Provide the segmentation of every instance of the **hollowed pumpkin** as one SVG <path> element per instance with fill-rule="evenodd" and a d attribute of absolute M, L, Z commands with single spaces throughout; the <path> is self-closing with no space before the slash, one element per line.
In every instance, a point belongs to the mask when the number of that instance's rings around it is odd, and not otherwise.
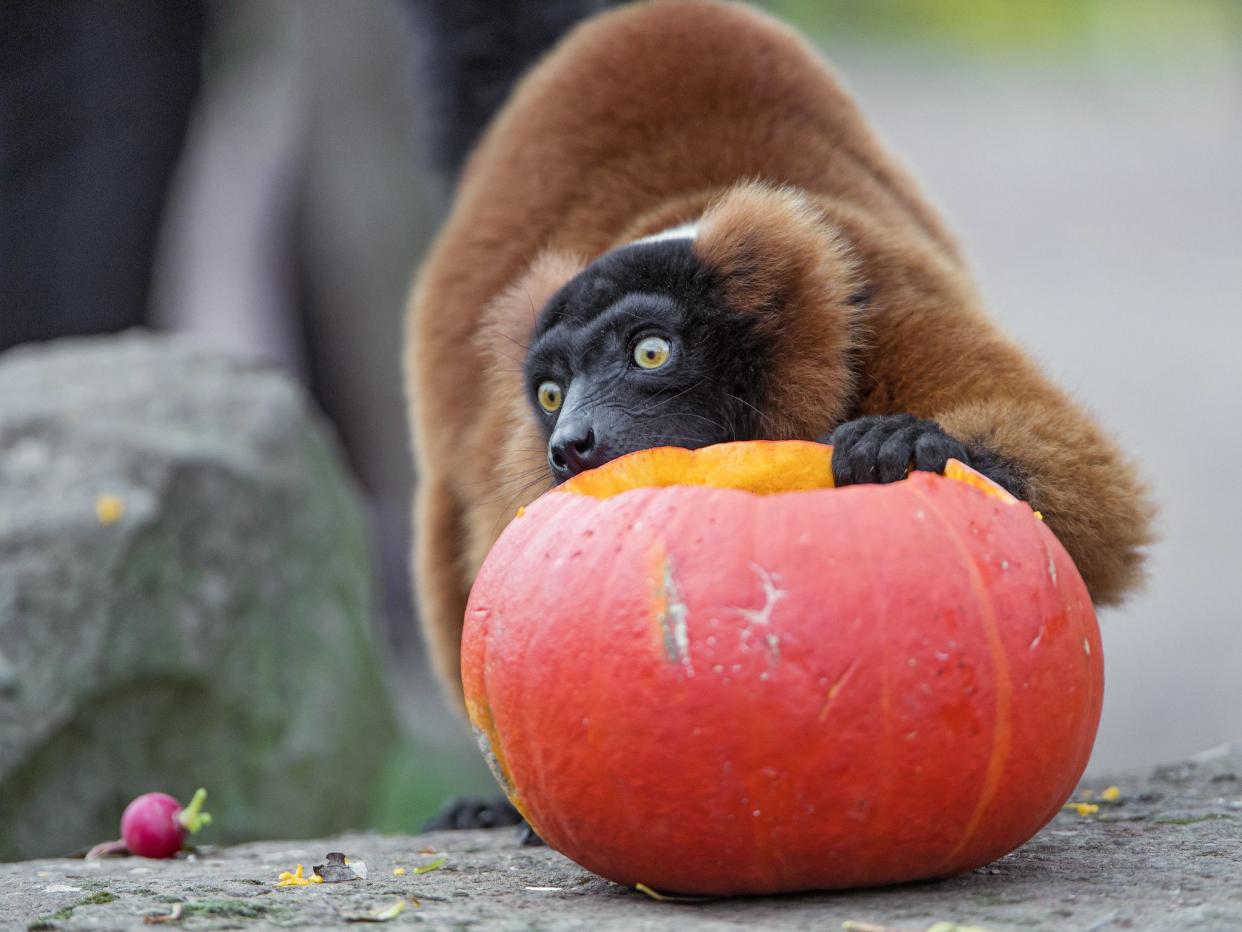
<path fill-rule="evenodd" d="M 750 442 L 689 451 L 669 448 L 636 452 L 574 479 L 532 504 L 506 528 L 478 575 L 466 610 L 462 670 L 468 709 L 486 756 L 513 801 L 548 844 L 591 870 L 620 883 L 697 894 L 764 893 L 886 884 L 955 873 L 988 863 L 1031 838 L 1066 802 L 1085 767 L 1098 724 L 1102 695 L 1101 641 L 1088 593 L 1065 550 L 1030 508 L 966 467 L 952 462 L 946 476 L 918 472 L 896 484 L 831 489 L 830 447 L 798 442 Z"/>

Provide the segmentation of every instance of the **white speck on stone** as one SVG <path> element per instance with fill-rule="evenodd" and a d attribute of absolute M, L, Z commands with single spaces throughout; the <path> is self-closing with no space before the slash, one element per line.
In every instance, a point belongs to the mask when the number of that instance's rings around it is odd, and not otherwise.
<path fill-rule="evenodd" d="M 11 473 L 35 476 L 45 472 L 51 460 L 50 451 L 45 443 L 31 438 L 24 438 L 14 443 L 8 450 L 6 466 Z"/>
<path fill-rule="evenodd" d="M 82 892 L 82 888 L 62 883 L 56 883 L 48 885 L 44 888 L 44 892 L 49 893 L 73 893 Z"/>

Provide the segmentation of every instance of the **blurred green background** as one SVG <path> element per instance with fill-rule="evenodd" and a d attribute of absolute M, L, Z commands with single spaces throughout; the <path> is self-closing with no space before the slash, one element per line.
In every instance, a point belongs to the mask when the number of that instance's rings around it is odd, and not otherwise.
<path fill-rule="evenodd" d="M 769 0 L 758 5 L 796 24 L 815 37 L 855 38 L 865 42 L 911 44 L 942 55 L 1020 56 L 1024 58 L 1093 56 L 1108 48 L 1134 54 L 1150 48 L 1171 51 L 1179 46 L 1189 51 L 1242 29 L 1242 6 L 1232 0 L 944 0 L 880 0 L 876 2 L 851 2 L 838 0 Z"/>

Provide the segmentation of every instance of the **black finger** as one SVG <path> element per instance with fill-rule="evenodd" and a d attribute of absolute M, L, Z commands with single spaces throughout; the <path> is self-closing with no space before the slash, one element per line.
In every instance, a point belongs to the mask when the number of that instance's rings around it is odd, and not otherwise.
<path fill-rule="evenodd" d="M 877 478 L 880 483 L 891 483 L 905 478 L 914 458 L 915 443 L 926 431 L 921 425 L 910 425 L 899 429 L 887 438 L 879 448 L 877 456 Z"/>
<path fill-rule="evenodd" d="M 914 469 L 942 473 L 949 458 L 955 458 L 966 461 L 966 453 L 962 444 L 941 431 L 924 433 L 914 444 L 913 459 Z"/>

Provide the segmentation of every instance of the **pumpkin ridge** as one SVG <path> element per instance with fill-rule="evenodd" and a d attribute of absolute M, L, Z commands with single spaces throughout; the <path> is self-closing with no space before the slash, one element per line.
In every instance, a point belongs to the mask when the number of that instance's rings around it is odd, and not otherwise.
<path fill-rule="evenodd" d="M 883 765 L 875 768 L 875 780 L 883 783 L 879 795 L 883 799 L 892 799 L 891 787 L 895 770 L 894 761 L 896 751 L 891 711 L 892 705 L 891 668 L 895 652 L 889 651 L 887 656 L 882 656 L 878 665 L 882 731 L 880 756 Z M 864 860 L 868 871 L 873 871 L 876 863 L 883 863 L 887 853 L 889 828 L 892 818 L 889 806 L 876 806 L 874 818 L 867 826 L 867 843 Z M 881 586 L 871 588 L 871 618 L 879 620 L 882 630 L 881 641 L 891 643 L 888 638 L 887 595 Z M 874 577 L 875 560 L 873 551 L 859 549 L 866 556 L 867 576 Z"/>
<path fill-rule="evenodd" d="M 1085 771 L 1090 754 L 1091 742 L 1087 742 L 1074 778 L 1068 779 L 1061 792 L 1061 804 L 1051 808 L 1046 814 L 1042 824 L 1049 822 L 1061 809 L 1064 803 L 1072 797 L 1081 775 Z M 1054 576 L 1056 554 L 1049 538 L 1055 546 L 1059 546 L 1059 541 L 1046 525 L 1037 525 L 1034 529 L 1039 538 L 1042 549 L 1047 558 L 1050 570 L 1049 575 Z M 1072 618 L 1076 616 L 1068 596 L 1059 582 L 1054 582 L 1055 589 L 1067 618 Z M 1103 693 L 1103 681 L 1102 676 L 1098 681 L 1092 678 L 1091 683 L 1092 688 L 1091 701 L 1098 710 L 1102 705 Z M 1098 626 L 1080 625 L 1082 639 L 1090 643 L 1092 634 L 1099 634 Z M 1094 718 L 1086 717 L 1082 725 L 1084 732 L 1092 732 L 1098 728 L 1099 711 Z M 1098 642 L 1093 648 L 1098 651 L 1102 651 L 1102 644 Z"/>
<path fill-rule="evenodd" d="M 963 557 L 976 599 L 993 663 L 993 670 L 996 681 L 996 698 L 993 728 L 993 749 L 985 770 L 984 783 L 979 801 L 969 820 L 962 836 L 946 856 L 944 863 L 951 863 L 970 841 L 981 824 L 986 811 L 994 799 L 1003 775 L 1012 743 L 1012 726 L 1011 717 L 1012 689 L 1011 674 L 996 619 L 994 605 L 985 588 L 977 561 L 958 531 L 946 517 L 941 509 L 916 485 L 910 485 L 910 492 L 924 503 L 946 530 L 948 538 Z"/>

